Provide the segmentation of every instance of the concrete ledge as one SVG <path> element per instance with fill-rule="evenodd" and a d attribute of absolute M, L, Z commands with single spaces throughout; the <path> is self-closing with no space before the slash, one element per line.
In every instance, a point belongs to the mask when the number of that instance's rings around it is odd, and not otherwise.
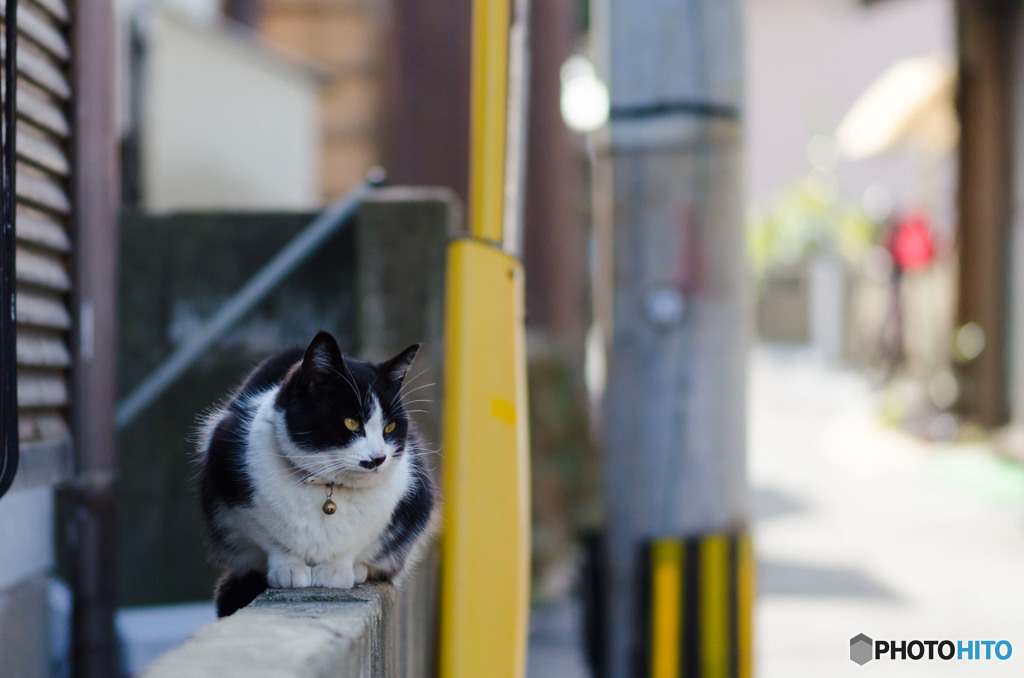
<path fill-rule="evenodd" d="M 318 589 L 269 590 L 232 616 L 203 627 L 187 641 L 158 658 L 140 675 L 144 678 L 338 678 L 389 678 L 400 676 L 431 678 L 437 674 L 437 618 L 439 565 L 436 548 L 432 548 L 399 589 L 389 584 L 370 584 L 350 590 Z"/>
<path fill-rule="evenodd" d="M 232 616 L 204 627 L 187 642 L 161 656 L 142 674 L 145 678 L 216 677 L 244 676 L 249 678 L 299 676 L 314 678 L 391 675 L 384 664 L 388 654 L 383 626 L 385 611 L 393 607 L 397 594 L 391 585 L 375 584 L 347 591 L 324 589 L 275 590 L 266 592 L 249 606 Z"/>

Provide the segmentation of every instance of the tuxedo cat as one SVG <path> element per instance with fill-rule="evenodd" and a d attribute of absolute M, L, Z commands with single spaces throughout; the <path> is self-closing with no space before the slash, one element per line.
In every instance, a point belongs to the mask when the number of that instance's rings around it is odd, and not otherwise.
<path fill-rule="evenodd" d="M 413 345 L 383 363 L 370 363 L 343 356 L 333 336 L 321 331 L 304 351 L 299 347 L 269 358 L 255 368 L 226 405 L 209 416 L 202 429 L 199 446 L 199 486 L 202 509 L 208 523 L 213 559 L 225 569 L 215 592 L 218 616 L 226 616 L 246 605 L 267 588 L 352 587 L 369 579 L 396 581 L 418 558 L 435 524 L 435 487 L 424 465 L 425 450 L 403 405 L 402 384 L 420 345 Z"/>

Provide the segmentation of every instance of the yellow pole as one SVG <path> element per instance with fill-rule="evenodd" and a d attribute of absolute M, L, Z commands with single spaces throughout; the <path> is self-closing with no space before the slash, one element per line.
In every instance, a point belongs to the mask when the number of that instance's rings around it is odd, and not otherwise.
<path fill-rule="evenodd" d="M 471 68 L 469 192 L 468 196 L 469 228 L 471 235 L 496 243 L 502 243 L 503 227 L 503 201 L 505 164 L 507 109 L 509 0 L 473 0 Z"/>
<path fill-rule="evenodd" d="M 442 535 L 440 673 L 443 678 L 523 678 L 525 670 L 529 588 L 529 468 L 526 390 L 523 273 L 519 260 L 503 248 L 509 37 L 509 0 L 474 0 L 471 84 L 471 146 L 469 200 L 469 238 L 454 241 L 448 249 L 443 464 L 444 526 Z"/>

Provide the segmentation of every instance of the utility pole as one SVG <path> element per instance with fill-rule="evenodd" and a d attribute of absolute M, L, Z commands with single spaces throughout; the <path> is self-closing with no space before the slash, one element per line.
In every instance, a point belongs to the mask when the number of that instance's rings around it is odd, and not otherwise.
<path fill-rule="evenodd" d="M 605 553 L 604 664 L 606 676 L 749 676 L 753 564 L 747 532 L 745 461 L 745 390 L 749 319 L 741 186 L 742 4 L 739 0 L 594 0 L 592 17 L 598 69 L 608 80 L 611 104 L 609 127 L 599 139 L 595 185 L 598 247 L 596 313 L 606 341 L 609 370 L 603 410 L 607 536 Z"/>
<path fill-rule="evenodd" d="M 983 340 L 976 354 L 963 356 L 956 369 L 960 386 L 958 407 L 961 414 L 989 428 L 1004 425 L 1009 417 L 1007 319 L 1011 307 L 1007 299 L 1008 259 L 1007 248 L 1014 213 L 1012 140 L 1014 132 L 1016 29 L 1020 9 L 1017 3 L 960 1 L 956 2 L 959 81 L 957 104 L 960 127 L 958 224 L 958 266 L 957 327 L 973 324 Z"/>

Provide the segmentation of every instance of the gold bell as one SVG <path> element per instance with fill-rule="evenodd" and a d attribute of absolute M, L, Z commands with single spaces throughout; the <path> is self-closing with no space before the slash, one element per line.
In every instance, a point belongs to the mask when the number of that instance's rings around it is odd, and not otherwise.
<path fill-rule="evenodd" d="M 333 483 L 326 486 L 326 495 L 327 497 L 322 507 L 324 514 L 328 515 L 332 515 L 337 511 L 337 506 L 331 498 L 333 495 Z"/>

